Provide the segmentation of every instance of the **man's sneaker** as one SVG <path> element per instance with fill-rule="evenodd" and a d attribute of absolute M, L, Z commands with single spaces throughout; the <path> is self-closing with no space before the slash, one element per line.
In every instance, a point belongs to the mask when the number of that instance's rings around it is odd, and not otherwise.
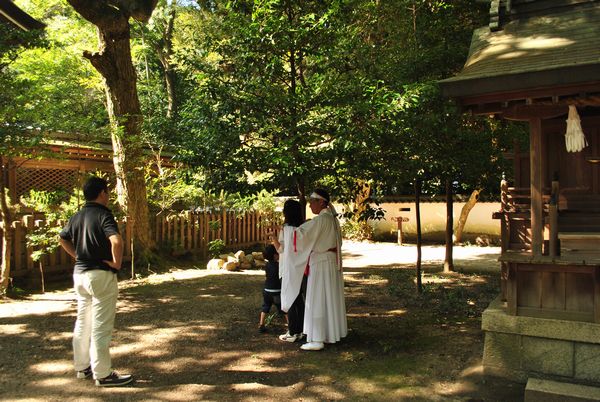
<path fill-rule="evenodd" d="M 279 336 L 279 339 L 283 341 L 292 343 L 301 338 L 301 334 L 295 334 L 293 335 L 289 333 L 289 331 Z"/>
<path fill-rule="evenodd" d="M 78 379 L 85 379 L 91 377 L 93 373 L 92 372 L 91 366 L 90 366 L 85 369 L 80 371 L 79 372 L 78 370 L 76 375 Z"/>
<path fill-rule="evenodd" d="M 267 332 L 267 328 L 263 325 L 260 325 L 258 329 L 258 330 L 260 333 L 264 333 Z"/>
<path fill-rule="evenodd" d="M 96 379 L 95 384 L 101 387 L 113 387 L 122 386 L 130 383 L 134 380 L 132 375 L 120 375 L 116 372 L 114 370 L 111 374 L 104 378 L 100 379 Z"/>

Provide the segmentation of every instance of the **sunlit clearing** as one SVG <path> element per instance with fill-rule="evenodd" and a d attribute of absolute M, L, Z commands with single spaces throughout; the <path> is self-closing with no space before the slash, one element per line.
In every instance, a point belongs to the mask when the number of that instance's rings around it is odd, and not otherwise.
<path fill-rule="evenodd" d="M 371 312 L 373 311 L 362 313 L 347 313 L 348 318 L 349 317 L 379 317 L 394 316 L 398 316 L 405 315 L 407 311 L 408 310 L 401 309 L 397 309 L 395 310 L 384 311 L 376 312 Z"/>
<path fill-rule="evenodd" d="M 69 378 L 63 377 L 53 377 L 51 378 L 45 379 L 37 381 L 36 380 L 36 385 L 42 387 L 59 387 L 70 386 L 72 383 L 72 378 L 68 377 Z"/>
<path fill-rule="evenodd" d="M 27 328 L 26 324 L 8 324 L 6 325 L 0 325 L 1 333 L 5 335 L 13 335 L 22 334 L 27 332 Z"/>
<path fill-rule="evenodd" d="M 239 391 L 246 391 L 244 392 L 250 391 L 265 390 L 271 387 L 269 387 L 269 386 L 255 382 L 253 383 L 233 384 L 231 388 L 232 390 Z"/>
<path fill-rule="evenodd" d="M 269 366 L 267 361 L 263 360 L 261 356 L 251 355 L 253 356 L 247 356 L 241 357 L 227 365 L 224 369 L 226 371 L 260 372 L 264 373 L 269 372 L 286 372 L 289 370 L 287 369 L 278 368 Z M 281 353 L 279 357 L 282 357 Z"/>
<path fill-rule="evenodd" d="M 475 390 L 474 384 L 468 381 L 462 381 L 457 383 L 447 382 L 441 382 L 432 384 L 431 387 L 433 389 L 434 393 L 445 396 L 460 394 L 460 395 L 471 392 Z"/>
<path fill-rule="evenodd" d="M 156 368 L 166 371 L 172 370 L 172 367 L 184 368 L 188 366 L 193 366 L 198 363 L 198 359 L 195 357 L 182 357 L 180 358 L 174 358 L 158 362 L 154 364 Z"/>
<path fill-rule="evenodd" d="M 49 336 L 47 339 L 50 341 L 55 341 L 70 340 L 72 337 L 72 332 L 63 332 L 58 334 Z"/>
<path fill-rule="evenodd" d="M 169 401 L 176 401 L 205 400 L 203 396 L 204 393 L 209 393 L 215 391 L 217 387 L 213 385 L 195 384 L 186 384 L 173 388 L 169 388 L 168 390 L 159 392 L 153 391 L 153 396 L 152 400 Z"/>
<path fill-rule="evenodd" d="M 130 330 L 139 331 L 143 331 L 152 330 L 153 328 L 153 326 L 147 325 L 139 325 L 135 326 L 130 326 L 129 328 Z"/>
<path fill-rule="evenodd" d="M 0 318 L 12 318 L 24 315 L 48 315 L 52 313 L 71 310 L 75 304 L 75 301 L 70 298 L 64 300 L 56 301 L 52 303 L 46 303 L 34 301 L 16 302 L 12 302 L 5 308 L 0 311 Z"/>
<path fill-rule="evenodd" d="M 134 353 L 145 353 L 151 350 L 159 351 L 160 349 L 165 354 L 169 353 L 167 346 L 169 342 L 180 336 L 184 335 L 189 332 L 182 330 L 182 328 L 158 328 L 153 331 L 146 331 L 139 336 L 139 341 L 134 343 L 116 345 L 111 347 L 111 351 L 115 356 L 120 355 Z M 151 348 L 147 347 L 151 344 Z"/>
<path fill-rule="evenodd" d="M 39 373 L 58 373 L 62 374 L 66 371 L 74 370 L 73 365 L 71 361 L 66 361 L 63 360 L 59 361 L 46 362 L 32 365 L 31 368 Z"/>
<path fill-rule="evenodd" d="M 484 373 L 482 364 L 474 364 L 464 369 L 461 373 L 461 377 L 478 376 L 483 376 Z"/>

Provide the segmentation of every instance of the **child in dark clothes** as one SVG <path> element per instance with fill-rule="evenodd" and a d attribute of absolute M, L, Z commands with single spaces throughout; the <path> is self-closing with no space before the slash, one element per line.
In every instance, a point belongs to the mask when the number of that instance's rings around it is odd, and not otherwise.
<path fill-rule="evenodd" d="M 281 280 L 279 276 L 279 255 L 273 245 L 268 245 L 263 252 L 263 255 L 267 263 L 265 267 L 265 271 L 266 277 L 263 292 L 263 302 L 262 309 L 260 314 L 259 329 L 260 332 L 266 332 L 265 321 L 267 315 L 270 311 L 272 305 L 275 305 L 278 313 L 281 313 L 281 301 L 280 297 L 281 289 Z"/>

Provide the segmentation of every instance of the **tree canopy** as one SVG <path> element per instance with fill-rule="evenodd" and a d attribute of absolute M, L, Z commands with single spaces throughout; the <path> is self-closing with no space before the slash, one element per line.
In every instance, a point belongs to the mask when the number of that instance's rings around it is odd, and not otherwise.
<path fill-rule="evenodd" d="M 248 195 L 262 189 L 303 196 L 315 185 L 325 185 L 343 199 L 352 200 L 366 182 L 376 195 L 412 193 L 412 181 L 422 177 L 425 193 L 442 193 L 445 180 L 450 179 L 460 193 L 479 187 L 492 194 L 507 167 L 501 155 L 521 131 L 510 124 L 462 114 L 455 104 L 441 97 L 436 81 L 456 73 L 464 62 L 473 29 L 487 22 L 487 5 L 468 1 L 396 0 L 385 2 L 369 0 L 294 1 L 290 0 L 244 1 L 159 1 L 148 23 L 131 22 L 131 53 L 138 80 L 139 97 L 144 120 L 139 140 L 155 150 L 167 148 L 188 167 L 182 179 L 215 192 L 223 190 Z M 96 45 L 95 30 L 72 8 L 57 0 L 20 0 L 18 4 L 47 25 L 48 45 L 27 50 L 9 66 L 14 92 L 2 94 L 28 112 L 23 124 L 57 130 L 107 133 L 109 128 L 101 77 L 89 64 L 81 61 L 81 52 Z M 5 122 L 12 121 L 10 116 L 1 116 Z"/>

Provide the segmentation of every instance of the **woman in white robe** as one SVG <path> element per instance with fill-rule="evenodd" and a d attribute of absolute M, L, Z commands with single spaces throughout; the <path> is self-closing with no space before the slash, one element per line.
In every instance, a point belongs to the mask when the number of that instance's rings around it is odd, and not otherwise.
<path fill-rule="evenodd" d="M 325 190 L 317 189 L 311 195 L 309 199 L 310 208 L 316 217 L 295 229 L 296 239 L 296 249 L 305 252 L 310 250 L 307 289 L 305 305 L 304 332 L 307 337 L 307 342 L 300 347 L 304 350 L 322 350 L 325 343 L 334 343 L 339 341 L 347 335 L 347 324 L 341 254 L 341 232 L 339 223 L 329 205 L 329 195 Z"/>
<path fill-rule="evenodd" d="M 288 332 L 279 336 L 280 341 L 293 342 L 302 339 L 305 307 L 304 300 L 304 295 L 301 290 L 306 266 L 310 250 L 297 252 L 295 229 L 303 223 L 301 204 L 295 200 L 287 200 L 284 205 L 284 225 L 280 230 L 278 239 L 273 239 L 273 243 L 277 249 L 280 255 L 280 278 L 282 279 L 281 296 L 281 306 L 282 310 L 288 313 Z"/>

